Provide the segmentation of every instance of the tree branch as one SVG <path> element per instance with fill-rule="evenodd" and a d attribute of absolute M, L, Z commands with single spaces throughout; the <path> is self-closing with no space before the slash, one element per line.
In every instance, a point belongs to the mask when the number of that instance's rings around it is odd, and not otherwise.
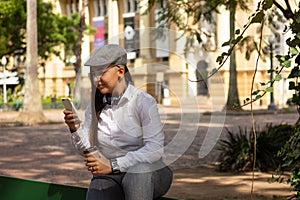
<path fill-rule="evenodd" d="M 294 18 L 294 14 L 291 10 L 290 3 L 289 5 L 288 0 L 285 0 L 285 1 L 287 8 L 288 9 L 284 9 L 277 1 L 274 1 L 274 5 L 281 11 L 286 19 L 292 19 Z"/>
<path fill-rule="evenodd" d="M 292 13 L 291 5 L 290 7 L 289 0 L 284 0 L 286 4 L 287 8 L 287 10 L 291 11 Z"/>

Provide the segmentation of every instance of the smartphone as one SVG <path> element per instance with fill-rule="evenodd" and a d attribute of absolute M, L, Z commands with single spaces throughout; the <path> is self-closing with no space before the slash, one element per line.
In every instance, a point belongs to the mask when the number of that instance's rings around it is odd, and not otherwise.
<path fill-rule="evenodd" d="M 73 113 L 77 113 L 77 111 L 73 103 L 70 98 L 62 98 L 62 103 L 64 106 L 66 110 L 73 111 Z"/>

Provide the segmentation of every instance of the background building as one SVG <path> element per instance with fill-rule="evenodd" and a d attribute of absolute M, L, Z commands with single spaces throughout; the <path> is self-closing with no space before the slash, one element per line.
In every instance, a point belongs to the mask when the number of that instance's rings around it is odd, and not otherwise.
<path fill-rule="evenodd" d="M 160 25 L 155 21 L 158 11 L 163 5 L 157 5 L 149 14 L 143 14 L 145 10 L 139 6 L 148 1 L 126 0 L 89 0 L 88 5 L 85 9 L 86 23 L 95 27 L 98 31 L 92 36 L 84 36 L 82 56 L 83 64 L 92 51 L 104 44 L 111 43 L 120 44 L 128 51 L 129 67 L 136 86 L 146 90 L 156 98 L 158 102 L 166 105 L 177 104 L 179 98 L 196 97 L 206 100 L 201 103 L 222 105 L 226 103 L 229 79 L 229 66 L 228 62 L 223 66 L 217 75 L 207 78 L 204 72 L 209 72 L 218 67 L 215 59 L 225 50 L 220 46 L 229 39 L 229 13 L 224 9 L 220 14 L 216 15 L 216 26 L 203 23 L 198 25 L 206 28 L 212 36 L 206 44 L 209 51 L 204 51 L 203 46 L 196 44 L 185 52 L 184 50 L 185 38 L 177 39 L 180 34 L 175 28 L 168 30 L 163 30 L 163 37 L 156 37 L 156 28 Z M 74 66 L 66 66 L 58 58 L 54 58 L 39 73 L 41 90 L 44 96 L 70 96 L 74 85 L 75 75 Z M 250 96 L 251 83 L 256 63 L 256 52 L 248 62 L 245 58 L 244 53 L 237 51 L 237 66 L 238 88 L 241 102 Z M 275 105 L 282 107 L 290 96 L 286 77 L 289 73 L 282 71 L 283 80 L 274 84 Z M 69 15 L 73 12 L 79 12 L 82 8 L 82 0 L 55 0 L 56 12 Z M 270 67 L 270 57 L 267 56 L 265 62 L 259 60 L 254 89 L 260 89 L 260 82 L 267 82 L 270 78 L 267 71 Z M 89 90 L 90 84 L 88 77 L 89 68 L 82 66 L 83 89 Z M 241 28 L 246 23 L 248 15 L 242 12 L 237 12 L 236 27 Z M 270 102 L 270 97 L 267 95 L 254 104 L 260 106 L 267 106 Z M 283 51 L 283 45 L 284 37 L 277 39 L 278 51 Z M 252 27 L 250 34 L 256 35 L 256 30 Z M 266 33 L 266 38 L 271 37 L 271 33 Z M 205 80 L 196 82 L 197 78 Z M 277 64 L 274 58 L 274 66 Z"/>

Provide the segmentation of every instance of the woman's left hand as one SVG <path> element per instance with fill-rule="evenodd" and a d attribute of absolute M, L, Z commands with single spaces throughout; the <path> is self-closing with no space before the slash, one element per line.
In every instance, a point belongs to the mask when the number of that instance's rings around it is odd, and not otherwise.
<path fill-rule="evenodd" d="M 108 159 L 99 152 L 97 150 L 97 153 L 96 157 L 95 154 L 89 153 L 84 154 L 85 158 L 85 162 L 87 167 L 88 167 L 88 171 L 89 171 L 93 174 L 108 174 L 112 173 L 112 170 L 111 165 L 109 159 Z"/>

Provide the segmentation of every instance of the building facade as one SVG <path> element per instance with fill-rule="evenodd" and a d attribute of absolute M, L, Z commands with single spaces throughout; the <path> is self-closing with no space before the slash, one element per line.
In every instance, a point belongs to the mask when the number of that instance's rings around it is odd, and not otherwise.
<path fill-rule="evenodd" d="M 81 2 L 84 0 L 55 0 L 56 12 L 69 15 L 73 12 L 81 12 L 83 3 L 87 3 L 85 10 L 86 23 L 96 28 L 96 33 L 91 36 L 85 35 L 82 47 L 82 61 L 87 60 L 91 52 L 102 45 L 110 43 L 119 44 L 128 51 L 128 65 L 135 85 L 147 91 L 156 98 L 158 102 L 167 105 L 178 104 L 180 98 L 200 97 L 205 99 L 205 103 L 222 105 L 226 103 L 229 81 L 229 66 L 228 61 L 214 76 L 207 78 L 208 73 L 219 67 L 216 61 L 217 56 L 227 49 L 221 47 L 223 43 L 229 40 L 229 13 L 225 10 L 216 16 L 216 26 L 202 23 L 201 26 L 206 27 L 212 36 L 207 43 L 206 50 L 200 45 L 195 44 L 185 52 L 186 37 L 178 38 L 181 33 L 174 28 L 169 30 L 161 28 L 159 33 L 156 28 L 160 25 L 156 21 L 158 11 L 163 5 L 158 5 L 146 14 L 142 5 L 148 1 L 128 0 L 92 0 Z M 70 96 L 74 87 L 75 73 L 73 66 L 66 66 L 57 58 L 53 58 L 39 74 L 41 91 L 44 96 Z M 236 55 L 238 89 L 241 102 L 250 96 L 251 84 L 255 67 L 257 66 L 256 80 L 254 84 L 254 89 L 261 89 L 260 82 L 267 82 L 270 78 L 267 71 L 270 67 L 270 58 L 256 63 L 255 53 L 248 62 L 244 57 L 244 53 L 237 51 Z M 286 99 L 290 97 L 286 78 L 288 73 L 282 72 L 283 80 L 274 85 L 275 104 L 281 107 L 285 106 Z M 88 75 L 89 70 L 87 66 L 82 66 L 82 86 L 84 90 L 89 90 L 90 86 Z M 248 15 L 238 11 L 236 24 L 239 29 L 246 23 Z M 258 102 L 254 103 L 258 106 L 267 106 L 271 99 L 266 95 Z M 254 27 L 251 31 L 256 35 Z M 274 64 L 277 64 L 274 58 Z"/>

